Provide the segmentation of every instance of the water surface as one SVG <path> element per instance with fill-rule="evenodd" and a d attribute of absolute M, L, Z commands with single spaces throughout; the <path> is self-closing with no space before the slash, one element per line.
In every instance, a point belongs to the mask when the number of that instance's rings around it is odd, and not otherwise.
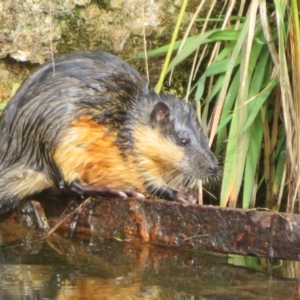
<path fill-rule="evenodd" d="M 137 243 L 122 242 L 111 239 L 103 240 L 97 237 L 85 238 L 65 238 L 56 234 L 46 241 L 42 241 L 37 238 L 36 242 L 24 243 L 14 247 L 2 244 L 2 249 L 0 253 L 0 299 L 148 299 L 293 299 L 297 299 L 297 281 L 292 273 L 288 273 L 282 265 L 288 265 L 290 262 L 274 261 L 272 266 L 267 260 L 254 257 L 225 256 L 221 255 L 196 252 L 169 247 L 161 247 Z M 32 239 L 32 235 L 28 233 L 27 239 Z"/>

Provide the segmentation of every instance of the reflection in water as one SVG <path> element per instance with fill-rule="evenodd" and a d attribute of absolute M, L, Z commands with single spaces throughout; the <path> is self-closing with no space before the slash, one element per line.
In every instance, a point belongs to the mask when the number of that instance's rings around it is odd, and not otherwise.
<path fill-rule="evenodd" d="M 94 237 L 90 240 L 78 239 L 65 239 L 55 234 L 51 240 L 20 245 L 13 247 L 6 247 L 0 251 L 0 299 L 91 299 L 188 299 L 284 299 L 291 298 L 297 287 L 297 280 L 269 277 L 266 268 L 262 273 L 244 268 L 227 265 L 227 257 L 200 254 L 190 251 L 180 251 L 176 248 L 158 247 L 147 245 L 120 242 L 108 240 L 104 241 Z"/>

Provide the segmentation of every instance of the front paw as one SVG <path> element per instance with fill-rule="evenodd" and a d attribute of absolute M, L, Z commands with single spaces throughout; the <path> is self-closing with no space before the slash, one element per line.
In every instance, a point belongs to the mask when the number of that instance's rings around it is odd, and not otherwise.
<path fill-rule="evenodd" d="M 189 204 L 196 204 L 198 200 L 197 194 L 193 189 L 182 187 L 184 186 L 180 186 L 177 192 L 176 196 L 174 200 L 182 203 Z"/>

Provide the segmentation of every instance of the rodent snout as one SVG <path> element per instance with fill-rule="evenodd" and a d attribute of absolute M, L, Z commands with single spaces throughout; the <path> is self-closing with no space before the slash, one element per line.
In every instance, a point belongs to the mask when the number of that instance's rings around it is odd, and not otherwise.
<path fill-rule="evenodd" d="M 218 165 L 214 164 L 213 164 L 209 166 L 208 167 L 208 172 L 212 174 L 216 174 L 217 173 L 219 168 L 218 169 Z"/>
<path fill-rule="evenodd" d="M 211 155 L 204 157 L 206 158 L 202 157 L 199 161 L 198 159 L 198 167 L 202 174 L 202 176 L 212 176 L 218 173 L 219 169 L 218 162 L 214 155 L 212 153 Z"/>

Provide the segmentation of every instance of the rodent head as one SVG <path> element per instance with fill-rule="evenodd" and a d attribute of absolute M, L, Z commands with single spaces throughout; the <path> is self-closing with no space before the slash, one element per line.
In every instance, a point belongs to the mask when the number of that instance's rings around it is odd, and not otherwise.
<path fill-rule="evenodd" d="M 214 176 L 218 171 L 218 164 L 216 158 L 209 148 L 202 128 L 199 122 L 195 111 L 193 107 L 182 100 L 170 95 L 162 94 L 159 95 L 152 93 L 150 95 L 136 100 L 135 110 L 134 114 L 139 117 L 135 122 L 133 133 L 134 148 L 141 159 L 140 163 L 144 166 L 147 173 L 147 178 L 152 178 L 161 177 L 163 181 L 151 184 L 154 185 L 165 185 L 173 187 L 179 184 L 186 184 L 192 180 Z"/>

